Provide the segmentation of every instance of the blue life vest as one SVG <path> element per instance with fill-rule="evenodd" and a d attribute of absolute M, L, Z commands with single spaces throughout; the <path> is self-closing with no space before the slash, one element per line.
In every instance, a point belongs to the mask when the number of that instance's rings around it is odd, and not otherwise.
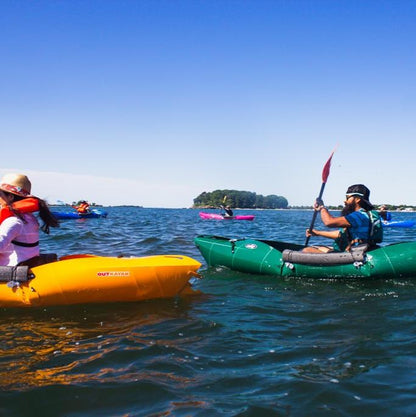
<path fill-rule="evenodd" d="M 352 246 L 367 243 L 371 246 L 375 246 L 383 241 L 383 230 L 380 216 L 377 210 L 366 211 L 362 209 L 358 211 L 367 217 L 367 221 L 358 221 L 359 218 L 357 212 L 352 213 L 354 216 L 349 215 L 351 219 L 355 219 L 352 225 L 354 228 L 354 236 L 351 232 L 350 228 L 346 228 L 340 229 L 339 237 L 335 241 L 333 247 L 335 251 L 346 251 Z M 346 216 L 348 221 L 349 220 L 348 216 Z"/>

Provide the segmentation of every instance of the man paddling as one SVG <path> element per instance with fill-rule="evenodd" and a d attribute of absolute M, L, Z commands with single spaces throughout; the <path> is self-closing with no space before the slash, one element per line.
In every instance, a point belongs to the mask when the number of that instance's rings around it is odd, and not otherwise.
<path fill-rule="evenodd" d="M 322 231 L 314 229 L 306 229 L 306 237 L 319 236 L 334 239 L 333 247 L 325 246 L 310 246 L 303 249 L 304 252 L 313 253 L 324 253 L 332 251 L 349 251 L 351 247 L 363 244 L 374 246 L 382 241 L 382 234 L 383 232 L 379 213 L 375 209 L 373 205 L 369 202 L 370 191 L 364 184 L 357 184 L 350 186 L 347 190 L 343 209 L 340 217 L 336 217 L 332 216 L 324 205 L 322 200 L 315 203 L 314 209 L 321 214 L 321 219 L 325 226 L 339 229 L 332 231 Z"/>

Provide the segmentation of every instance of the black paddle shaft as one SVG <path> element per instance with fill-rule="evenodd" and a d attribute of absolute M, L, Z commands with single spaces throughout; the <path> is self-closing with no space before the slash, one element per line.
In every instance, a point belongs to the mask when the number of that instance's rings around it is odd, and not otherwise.
<path fill-rule="evenodd" d="M 318 213 L 319 212 L 314 209 L 314 211 L 311 223 L 308 230 L 310 231 L 313 229 L 316 219 Z M 321 186 L 320 192 L 318 197 L 317 197 L 316 201 L 322 201 L 322 198 L 326 182 L 323 182 Z M 305 246 L 309 246 L 308 245 L 310 237 L 311 236 L 307 236 L 305 242 Z"/>

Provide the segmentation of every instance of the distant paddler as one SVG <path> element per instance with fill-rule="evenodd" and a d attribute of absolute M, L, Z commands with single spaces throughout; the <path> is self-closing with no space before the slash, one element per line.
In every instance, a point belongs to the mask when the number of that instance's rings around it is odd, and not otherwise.
<path fill-rule="evenodd" d="M 229 204 L 225 205 L 226 199 L 227 201 L 227 196 L 225 195 L 223 199 L 223 201 L 221 205 L 220 204 L 221 211 L 222 209 L 221 215 L 223 215 L 225 217 L 233 217 L 233 215 L 234 215 L 230 205 Z"/>
<path fill-rule="evenodd" d="M 71 206 L 81 215 L 85 215 L 90 213 L 90 206 L 88 202 L 84 200 L 82 200 L 75 206 Z"/>
<path fill-rule="evenodd" d="M 383 221 L 391 221 L 392 219 L 391 213 L 387 210 L 387 206 L 385 205 L 381 205 L 379 209 L 379 214 Z"/>

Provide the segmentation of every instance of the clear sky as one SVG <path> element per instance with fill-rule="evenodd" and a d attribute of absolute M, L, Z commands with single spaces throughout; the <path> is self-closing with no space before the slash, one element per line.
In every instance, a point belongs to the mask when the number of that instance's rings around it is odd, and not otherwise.
<path fill-rule="evenodd" d="M 338 144 L 324 196 L 325 204 L 341 204 L 348 184 L 365 183 L 371 190 L 372 203 L 416 204 L 416 24 L 416 2 L 412 0 L 29 0 L 2 0 L 0 17 L 0 130 L 2 145 L 0 174 L 11 171 L 25 172 L 33 182 L 33 193 L 51 202 L 85 199 L 104 205 L 133 204 L 148 207 L 191 207 L 194 198 L 202 192 L 225 188 L 285 196 L 291 205 L 311 205 L 320 189 L 322 169 L 332 150 Z"/>

